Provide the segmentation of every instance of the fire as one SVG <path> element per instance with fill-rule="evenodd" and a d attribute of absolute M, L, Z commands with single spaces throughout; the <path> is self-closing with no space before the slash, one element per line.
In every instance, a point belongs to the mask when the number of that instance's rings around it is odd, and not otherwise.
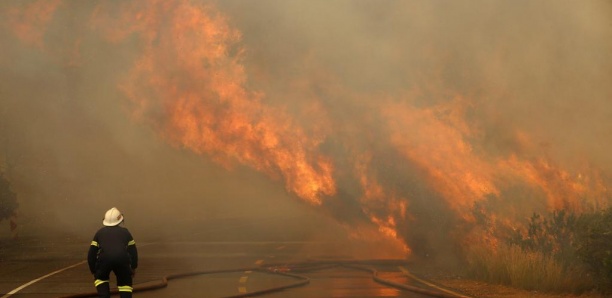
<path fill-rule="evenodd" d="M 387 193 L 383 187 L 369 172 L 368 168 L 370 165 L 371 156 L 365 155 L 360 157 L 355 166 L 355 171 L 359 179 L 360 184 L 363 190 L 363 195 L 360 199 L 362 210 L 369 218 L 371 222 L 377 225 L 380 232 L 384 235 L 391 239 L 397 240 L 401 240 L 401 236 L 398 232 L 397 224 L 406 221 L 407 207 L 407 200 L 402 198 L 398 198 L 393 194 Z M 404 245 L 404 251 L 409 251 L 408 247 Z"/>
<path fill-rule="evenodd" d="M 406 104 L 391 104 L 383 109 L 383 114 L 389 121 L 389 129 L 391 133 L 391 141 L 404 156 L 424 170 L 433 189 L 441 193 L 450 205 L 460 213 L 466 215 L 468 210 L 478 201 L 483 200 L 492 195 L 504 197 L 503 189 L 515 176 L 533 188 L 542 190 L 545 194 L 550 210 L 568 209 L 582 212 L 587 206 L 591 207 L 605 205 L 604 197 L 607 189 L 598 171 L 588 168 L 582 171 L 590 175 L 573 174 L 543 157 L 534 159 L 523 158 L 514 153 L 507 156 L 488 156 L 476 153 L 469 140 L 478 135 L 464 122 L 455 123 L 459 118 L 450 118 L 447 114 L 439 112 L 447 110 L 448 106 L 419 109 Z M 524 133 L 519 133 L 520 142 L 529 142 Z M 451 104 L 458 104 L 462 101 L 452 101 Z M 458 106 L 453 111 L 462 110 Z"/>
<path fill-rule="evenodd" d="M 536 186 L 544 192 L 546 196 L 548 205 L 551 210 L 555 210 L 568 209 L 580 212 L 594 209 L 598 206 L 605 206 L 606 203 L 604 199 L 607 189 L 598 171 L 586 168 L 585 171 L 590 175 L 584 175 L 580 173 L 573 174 L 568 171 L 555 166 L 552 162 L 542 158 L 536 159 L 532 161 L 519 160 L 516 155 L 511 155 L 509 159 L 501 163 L 501 167 L 507 167 L 533 185 Z"/>
<path fill-rule="evenodd" d="M 405 158 L 413 162 L 427 174 L 427 179 L 434 189 L 440 193 L 451 207 L 467 217 L 468 211 L 476 201 L 485 199 L 487 195 L 499 195 L 500 191 L 494 182 L 493 170 L 491 165 L 477 155 L 468 141 L 471 132 L 459 129 L 468 127 L 465 123 L 452 123 L 458 119 L 439 111 L 446 110 L 442 107 L 424 108 L 419 109 L 406 104 L 390 104 L 382 109 L 382 113 L 389 121 L 390 141 Z"/>
<path fill-rule="evenodd" d="M 143 5 L 138 2 L 100 3 L 93 9 L 88 31 L 101 34 L 103 41 L 137 50 L 138 54 L 126 75 L 120 73 L 118 87 L 128 100 L 133 117 L 149 125 L 166 141 L 179 148 L 184 148 L 212 159 L 228 169 L 240 166 L 247 166 L 283 183 L 287 191 L 316 207 L 330 208 L 326 201 L 338 197 L 342 187 L 351 188 L 350 195 L 366 225 L 353 228 L 356 234 L 368 235 L 364 226 L 375 226 L 378 234 L 394 241 L 404 241 L 404 251 L 410 251 L 410 240 L 416 226 L 430 224 L 415 209 L 445 204 L 442 212 L 450 212 L 465 223 L 475 223 L 474 209 L 493 198 L 514 210 L 521 209 L 514 201 L 509 189 L 517 185 L 534 193 L 533 200 L 541 200 L 549 210 L 568 209 L 579 211 L 607 206 L 607 187 L 601 171 L 588 165 L 569 168 L 534 147 L 528 132 L 516 130 L 513 141 L 526 149 L 513 152 L 489 152 L 482 144 L 485 138 L 476 121 L 465 115 L 472 109 L 477 109 L 479 99 L 435 85 L 427 95 L 435 98 L 436 104 L 418 104 L 418 92 L 401 90 L 383 97 L 349 91 L 323 67 L 316 76 L 321 87 L 304 95 L 310 102 L 303 105 L 308 113 L 298 115 L 285 105 L 273 104 L 276 96 L 290 103 L 292 94 L 266 94 L 254 83 L 272 79 L 272 75 L 263 73 L 257 81 L 249 78 L 247 69 L 248 49 L 241 44 L 243 33 L 231 25 L 229 18 L 212 5 L 183 0 L 168 1 L 156 0 Z M 58 0 L 46 1 L 40 0 L 8 10 L 6 24 L 20 41 L 41 50 L 45 50 L 45 35 L 56 11 L 67 4 Z M 343 98 L 353 110 L 368 110 L 354 119 L 335 119 L 322 97 Z M 493 220 L 509 226 L 522 215 L 501 213 L 489 216 Z M 65 45 L 73 49 L 46 54 L 74 53 L 78 56 L 83 40 L 75 36 L 76 41 Z M 293 89 L 309 89 L 310 79 L 291 81 Z M 495 247 L 494 231 L 485 229 L 486 242 Z M 341 153 L 325 150 L 334 142 L 343 143 Z M 408 178 L 408 173 L 421 176 L 416 182 Z M 397 160 L 385 164 L 388 152 Z M 265 72 L 265 66 L 256 72 Z"/>
<path fill-rule="evenodd" d="M 208 6 L 194 5 L 186 1 L 177 1 L 165 17 L 170 25 L 167 31 L 151 31 L 151 24 L 160 22 L 161 14 L 167 11 L 168 2 L 160 2 L 146 10 L 137 12 L 134 17 L 143 23 L 127 26 L 145 41 L 144 52 L 121 87 L 134 103 L 136 113 L 148 121 L 153 121 L 165 138 L 177 146 L 184 147 L 199 153 L 209 155 L 218 162 L 228 167 L 235 163 L 247 165 L 276 179 L 284 179 L 287 190 L 315 205 L 320 205 L 324 197 L 334 195 L 336 191 L 331 160 L 318 152 L 321 137 L 307 135 L 281 107 L 268 106 L 263 103 L 265 94 L 245 88 L 247 77 L 241 61 L 241 49 L 236 45 L 240 38 L 240 33 L 229 26 L 226 18 Z M 111 40 L 116 41 L 126 37 L 119 32 L 112 31 L 107 33 Z M 125 17 L 121 19 L 131 21 L 132 17 Z M 134 11 L 125 9 L 133 15 Z"/>
<path fill-rule="evenodd" d="M 49 23 L 52 19 L 55 12 L 62 3 L 62 0 L 53 0 L 49 1 L 45 0 L 40 0 L 27 4 L 22 8 L 13 8 L 8 11 L 8 24 L 16 36 L 23 42 L 43 50 L 45 43 L 43 39 Z"/>

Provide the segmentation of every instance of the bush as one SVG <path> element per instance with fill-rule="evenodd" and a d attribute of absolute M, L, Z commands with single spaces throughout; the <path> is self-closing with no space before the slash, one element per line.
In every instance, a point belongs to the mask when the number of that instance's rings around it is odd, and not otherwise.
<path fill-rule="evenodd" d="M 10 189 L 10 185 L 7 179 L 2 175 L 0 175 L 0 221 L 8 218 L 13 215 L 18 206 L 15 193 Z"/>
<path fill-rule="evenodd" d="M 470 247 L 466 255 L 471 276 L 491 282 L 504 284 L 531 290 L 580 293 L 594 288 L 605 294 L 612 294 L 612 208 L 602 211 L 583 214 L 579 216 L 564 210 L 556 211 L 547 216 L 534 213 L 522 229 L 513 229 L 495 222 L 489 218 L 488 213 L 481 210 L 481 206 L 475 206 L 476 224 L 499 240 L 497 247 Z"/>
<path fill-rule="evenodd" d="M 495 249 L 482 247 L 472 248 L 468 253 L 467 259 L 469 264 L 469 275 L 476 278 L 490 282 L 507 285 L 528 290 L 534 290 L 550 292 L 583 292 L 593 287 L 589 279 L 585 278 L 586 274 L 575 267 L 561 265 L 552 257 L 541 252 L 527 251 L 517 245 L 506 245 L 502 244 Z"/>
<path fill-rule="evenodd" d="M 598 290 L 605 293 L 612 293 L 612 207 L 606 210 L 581 216 L 577 223 L 576 236 L 576 252 L 578 256 L 583 262 L 587 264 L 593 273 Z"/>
<path fill-rule="evenodd" d="M 574 243 L 577 218 L 575 214 L 566 212 L 565 210 L 552 212 L 550 218 L 546 218 L 536 213 L 533 214 L 528 223 L 526 235 L 518 231 L 511 237 L 506 240 L 507 244 L 520 246 L 524 250 L 530 252 L 538 252 L 548 256 L 552 256 L 558 261 L 567 264 L 571 264 L 576 262 Z"/>

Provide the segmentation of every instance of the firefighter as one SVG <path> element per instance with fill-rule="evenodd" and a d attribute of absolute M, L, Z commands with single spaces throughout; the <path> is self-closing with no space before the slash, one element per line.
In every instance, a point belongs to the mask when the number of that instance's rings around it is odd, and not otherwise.
<path fill-rule="evenodd" d="M 110 272 L 113 271 L 117 279 L 117 284 L 120 297 L 132 297 L 132 283 L 134 274 L 138 264 L 138 255 L 134 239 L 128 229 L 118 225 L 123 222 L 124 218 L 118 209 L 113 207 L 106 212 L 103 222 L 104 227 L 98 230 L 91 243 L 88 254 L 88 262 L 89 268 L 94 277 L 94 284 L 98 293 L 99 297 L 110 297 L 110 289 L 109 280 Z"/>

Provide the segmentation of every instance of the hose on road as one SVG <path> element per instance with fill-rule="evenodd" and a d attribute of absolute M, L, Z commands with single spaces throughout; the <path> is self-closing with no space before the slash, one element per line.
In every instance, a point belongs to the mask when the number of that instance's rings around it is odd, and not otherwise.
<path fill-rule="evenodd" d="M 262 290 L 228 296 L 226 298 L 252 297 L 306 285 L 310 283 L 310 279 L 305 276 L 294 274 L 288 272 L 296 272 L 300 273 L 317 271 L 334 267 L 342 267 L 371 273 L 374 281 L 381 284 L 398 289 L 409 291 L 434 297 L 445 298 L 467 298 L 467 296 L 449 291 L 443 292 L 395 282 L 390 280 L 385 279 L 378 277 L 378 270 L 371 266 L 390 265 L 406 265 L 406 260 L 317 260 L 295 263 L 266 264 L 265 266 L 245 268 L 201 271 L 196 271 L 172 274 L 163 277 L 160 281 L 152 283 L 151 282 L 135 285 L 132 292 L 139 292 L 155 290 L 167 287 L 169 281 L 175 279 L 199 275 L 205 275 L 240 272 L 251 271 L 280 275 L 297 280 L 298 281 L 281 286 L 267 288 Z M 87 293 L 80 293 L 59 297 L 64 298 L 98 297 L 97 292 L 89 292 Z M 117 288 L 111 290 L 111 294 L 118 294 Z"/>
<path fill-rule="evenodd" d="M 230 298 L 247 297 L 261 295 L 286 289 L 305 285 L 310 282 L 309 278 L 302 276 L 281 272 L 276 272 L 260 267 L 255 267 L 251 268 L 242 268 L 218 270 L 196 271 L 173 274 L 165 276 L 158 282 L 135 285 L 132 292 L 141 292 L 159 289 L 167 287 L 169 280 L 199 275 L 204 275 L 252 271 L 282 275 L 299 280 L 300 281 L 283 286 L 268 288 L 263 290 L 224 297 Z M 80 293 L 59 297 L 62 298 L 98 297 L 98 292 L 88 292 L 86 293 Z M 111 294 L 118 294 L 118 289 L 111 289 Z"/>

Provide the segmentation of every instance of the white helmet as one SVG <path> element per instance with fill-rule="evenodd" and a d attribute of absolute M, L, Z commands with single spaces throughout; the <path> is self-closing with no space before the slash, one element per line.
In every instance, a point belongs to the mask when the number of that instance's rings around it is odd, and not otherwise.
<path fill-rule="evenodd" d="M 113 207 L 106 212 L 104 217 L 103 224 L 105 226 L 115 226 L 121 223 L 124 219 L 121 213 L 117 208 Z"/>

